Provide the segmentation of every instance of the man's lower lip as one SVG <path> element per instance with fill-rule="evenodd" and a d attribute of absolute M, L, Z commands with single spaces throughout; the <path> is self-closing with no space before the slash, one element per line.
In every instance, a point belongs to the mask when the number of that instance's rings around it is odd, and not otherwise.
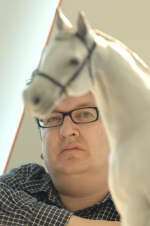
<path fill-rule="evenodd" d="M 64 149 L 63 152 L 70 151 L 81 151 L 81 149 L 75 148 L 71 148 L 69 149 Z"/>

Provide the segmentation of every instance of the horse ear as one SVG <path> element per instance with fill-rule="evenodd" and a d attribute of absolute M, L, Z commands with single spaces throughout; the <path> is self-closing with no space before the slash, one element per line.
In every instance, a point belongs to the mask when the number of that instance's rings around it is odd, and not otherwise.
<path fill-rule="evenodd" d="M 77 26 L 79 35 L 81 35 L 81 37 L 85 37 L 88 32 L 90 28 L 90 26 L 85 16 L 85 14 L 82 10 L 79 14 L 78 19 Z"/>
<path fill-rule="evenodd" d="M 60 9 L 57 9 L 56 14 L 56 23 L 58 30 L 63 31 L 64 29 L 64 31 L 69 29 L 73 27 L 72 26 L 70 22 L 65 16 Z"/>

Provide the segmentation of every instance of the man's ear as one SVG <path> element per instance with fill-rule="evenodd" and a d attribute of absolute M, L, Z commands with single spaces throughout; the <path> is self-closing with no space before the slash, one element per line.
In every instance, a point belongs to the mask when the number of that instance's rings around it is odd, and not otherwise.
<path fill-rule="evenodd" d="M 83 38 L 85 38 L 85 37 L 88 33 L 91 28 L 90 25 L 87 20 L 85 16 L 85 13 L 82 11 L 81 11 L 78 16 L 77 25 L 77 31 L 79 35 Z"/>
<path fill-rule="evenodd" d="M 67 31 L 72 28 L 72 26 L 70 22 L 67 18 L 66 16 L 65 18 L 65 16 L 60 9 L 57 9 L 56 14 L 56 25 L 58 30 L 61 31 Z"/>

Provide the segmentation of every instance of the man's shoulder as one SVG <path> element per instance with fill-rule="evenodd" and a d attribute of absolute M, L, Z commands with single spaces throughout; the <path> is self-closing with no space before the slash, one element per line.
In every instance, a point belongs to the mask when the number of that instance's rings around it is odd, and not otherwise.
<path fill-rule="evenodd" d="M 19 177 L 23 175 L 25 177 L 27 177 L 33 174 L 34 175 L 36 175 L 38 173 L 43 173 L 45 174 L 46 172 L 43 166 L 40 165 L 35 163 L 27 163 L 29 164 L 25 164 L 13 169 L 1 176 L 1 178 L 8 176 L 15 176 L 13 177 L 17 176 L 16 177 L 18 176 Z"/>
<path fill-rule="evenodd" d="M 12 169 L 11 171 L 5 174 L 0 177 L 0 183 L 5 183 L 10 185 L 14 188 L 21 188 L 33 185 L 37 185 L 38 184 L 39 186 L 44 184 L 48 185 L 51 180 L 44 167 L 38 164 L 34 163 L 30 163 L 22 165 L 20 167 Z"/>

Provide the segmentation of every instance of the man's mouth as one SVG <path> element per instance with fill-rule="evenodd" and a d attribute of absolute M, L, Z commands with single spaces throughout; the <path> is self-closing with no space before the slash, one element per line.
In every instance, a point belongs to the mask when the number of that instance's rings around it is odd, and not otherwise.
<path fill-rule="evenodd" d="M 83 151 L 83 147 L 82 149 L 81 145 L 75 145 L 69 144 L 71 145 L 66 145 L 62 148 L 62 152 L 69 151 L 73 151 L 78 150 L 76 151 L 80 150 L 78 151 Z"/>

